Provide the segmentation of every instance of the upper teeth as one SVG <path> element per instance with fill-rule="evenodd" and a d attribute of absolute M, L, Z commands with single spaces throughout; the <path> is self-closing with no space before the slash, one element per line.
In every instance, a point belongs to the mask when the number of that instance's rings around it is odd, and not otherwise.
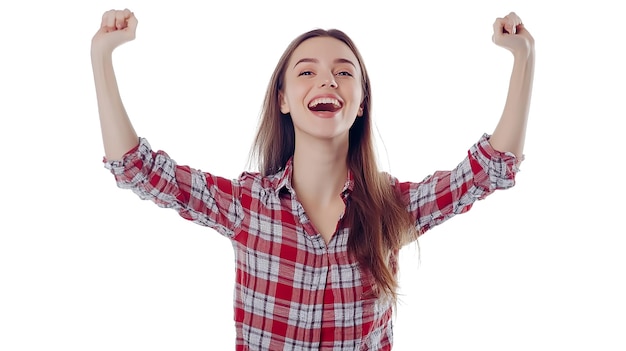
<path fill-rule="evenodd" d="M 333 98 L 326 97 L 322 98 L 317 98 L 310 102 L 309 107 L 314 107 L 320 104 L 332 104 L 336 107 L 341 107 L 340 103 L 337 99 Z"/>

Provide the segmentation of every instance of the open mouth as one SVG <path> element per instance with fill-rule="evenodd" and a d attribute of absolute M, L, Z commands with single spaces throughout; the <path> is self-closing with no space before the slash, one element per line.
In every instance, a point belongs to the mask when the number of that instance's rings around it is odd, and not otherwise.
<path fill-rule="evenodd" d="M 338 99 L 327 97 L 322 98 L 317 98 L 313 100 L 309 103 L 308 107 L 311 111 L 322 112 L 335 112 L 342 108 L 342 104 Z"/>

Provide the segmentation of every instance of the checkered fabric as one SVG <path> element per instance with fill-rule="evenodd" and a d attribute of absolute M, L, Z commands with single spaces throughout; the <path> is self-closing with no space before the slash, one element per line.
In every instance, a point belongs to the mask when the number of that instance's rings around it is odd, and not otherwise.
<path fill-rule="evenodd" d="M 214 229 L 231 240 L 235 254 L 236 274 L 234 297 L 234 314 L 237 350 L 390 350 L 392 346 L 392 304 L 371 294 L 373 277 L 347 254 L 347 245 L 350 229 L 339 220 L 336 232 L 328 245 L 309 220 L 291 185 L 292 163 L 288 162 L 282 171 L 267 177 L 248 172 L 242 174 L 238 179 L 230 180 L 177 164 L 163 151 L 154 152 L 146 140 L 140 137 L 139 144 L 119 161 L 104 161 L 105 166 L 113 173 L 119 187 L 132 189 L 140 198 L 150 200 L 162 207 L 174 209 L 184 218 Z M 397 188 L 422 233 L 452 217 L 469 210 L 475 201 L 497 190 L 514 186 L 518 160 L 512 154 L 498 152 L 491 147 L 486 134 L 469 149 L 467 157 L 452 171 L 438 171 L 419 182 L 401 182 L 390 176 L 390 185 Z M 350 174 L 341 194 L 348 207 L 353 183 Z"/>

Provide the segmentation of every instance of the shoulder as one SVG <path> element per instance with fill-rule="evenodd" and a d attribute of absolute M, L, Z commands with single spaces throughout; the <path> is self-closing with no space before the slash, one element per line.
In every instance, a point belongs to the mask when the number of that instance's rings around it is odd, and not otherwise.
<path fill-rule="evenodd" d="M 389 173 L 385 171 L 381 171 L 380 174 L 381 180 L 386 182 L 393 187 L 397 186 L 399 182 L 398 179 Z"/>
<path fill-rule="evenodd" d="M 260 172 L 252 171 L 243 171 L 238 178 L 238 183 L 243 187 L 248 188 L 277 189 L 281 178 L 281 173 L 263 176 Z"/>

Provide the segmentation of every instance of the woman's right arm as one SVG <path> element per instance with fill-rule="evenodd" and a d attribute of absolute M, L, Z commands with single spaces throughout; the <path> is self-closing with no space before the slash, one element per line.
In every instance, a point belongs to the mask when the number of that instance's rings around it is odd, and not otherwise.
<path fill-rule="evenodd" d="M 137 20 L 132 12 L 127 9 L 122 11 L 112 10 L 105 12 L 102 18 L 101 27 L 93 37 L 91 47 L 91 56 L 96 92 L 105 156 L 107 160 L 120 160 L 124 154 L 138 145 L 138 138 L 123 105 L 119 92 L 112 62 L 112 54 L 114 49 L 120 45 L 135 38 Z"/>
<path fill-rule="evenodd" d="M 224 235 L 232 238 L 235 234 L 235 228 L 241 224 L 244 212 L 239 199 L 241 186 L 239 180 L 233 181 L 184 166 L 177 165 L 164 151 L 153 151 L 145 139 L 139 139 L 124 108 L 119 92 L 112 64 L 112 52 L 116 47 L 135 38 L 137 20 L 132 12 L 127 9 L 123 11 L 112 10 L 104 13 L 100 29 L 92 38 L 91 55 L 102 134 L 105 151 L 105 167 L 111 170 L 119 187 L 130 189 L 143 199 L 152 201 L 161 207 L 174 209 L 184 218 L 215 229 Z"/>

